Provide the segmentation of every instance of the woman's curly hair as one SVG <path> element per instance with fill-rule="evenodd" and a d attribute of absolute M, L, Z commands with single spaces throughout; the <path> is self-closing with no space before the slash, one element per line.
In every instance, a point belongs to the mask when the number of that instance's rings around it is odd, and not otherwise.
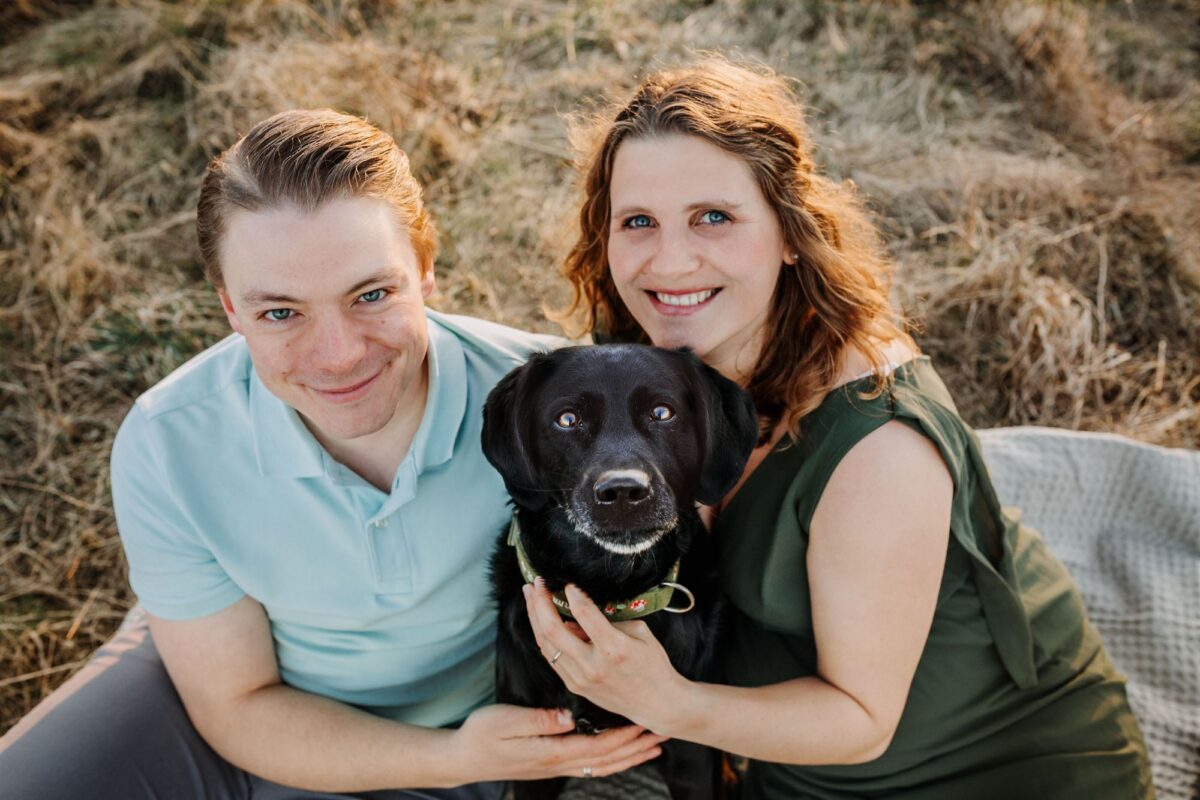
<path fill-rule="evenodd" d="M 647 338 L 618 295 L 608 267 L 611 185 L 615 155 L 623 141 L 677 135 L 696 136 L 745 161 L 766 200 L 776 213 L 786 247 L 798 256 L 794 265 L 783 264 L 772 302 L 771 324 L 747 386 L 764 421 L 764 440 L 782 419 L 794 437 L 800 420 L 817 406 L 839 378 L 842 354 L 848 344 L 860 349 L 877 369 L 885 364 L 879 345 L 901 337 L 911 343 L 888 299 L 894 266 L 883 254 L 877 232 L 852 186 L 818 175 L 801 102 L 784 80 L 766 68 L 739 65 L 715 55 L 687 66 L 646 76 L 629 101 L 613 107 L 573 131 L 583 192 L 578 236 L 562 268 L 574 291 L 573 302 L 559 317 L 573 328 L 596 331 L 620 340 L 643 341 Z M 885 389 L 890 378 L 882 375 L 869 397 Z"/>

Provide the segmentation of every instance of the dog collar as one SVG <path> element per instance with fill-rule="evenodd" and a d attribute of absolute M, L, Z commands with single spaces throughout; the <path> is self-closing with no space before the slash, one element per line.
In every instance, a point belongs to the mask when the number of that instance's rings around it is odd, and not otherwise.
<path fill-rule="evenodd" d="M 611 621 L 627 621 L 641 618 L 657 612 L 684 613 L 695 607 L 695 598 L 690 590 L 676 582 L 681 562 L 677 560 L 670 570 L 666 579 L 657 586 L 630 599 L 605 604 L 600 610 Z M 514 513 L 510 526 L 507 543 L 515 549 L 520 570 L 526 583 L 533 584 L 538 574 L 529 561 L 522 542 L 518 520 Z M 552 600 L 560 615 L 569 619 L 574 619 L 563 591 L 550 593 Z M 684 608 L 676 608 L 669 606 L 676 588 L 688 596 L 689 604 Z"/>

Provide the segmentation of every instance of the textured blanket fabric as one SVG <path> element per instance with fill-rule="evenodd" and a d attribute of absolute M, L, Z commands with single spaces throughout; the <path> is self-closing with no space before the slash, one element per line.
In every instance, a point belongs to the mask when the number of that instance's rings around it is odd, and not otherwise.
<path fill-rule="evenodd" d="M 1200 452 L 1156 447 L 1116 436 L 1028 427 L 979 431 L 985 454 L 1001 503 L 1020 508 L 1022 521 L 1040 531 L 1053 553 L 1066 564 L 1081 590 L 1091 617 L 1117 667 L 1127 675 L 1129 700 L 1144 732 L 1160 800 L 1191 800 L 1200 796 Z"/>

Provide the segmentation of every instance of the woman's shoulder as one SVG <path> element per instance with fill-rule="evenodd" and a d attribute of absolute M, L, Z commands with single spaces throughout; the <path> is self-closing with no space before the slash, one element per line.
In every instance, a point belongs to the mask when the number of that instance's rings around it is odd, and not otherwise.
<path fill-rule="evenodd" d="M 836 387 L 812 413 L 802 419 L 796 436 L 784 438 L 763 465 L 768 473 L 775 473 L 775 481 L 789 484 L 789 494 L 809 513 L 838 468 L 853 483 L 879 479 L 879 475 L 926 470 L 911 465 L 926 464 L 930 456 L 942 462 L 953 477 L 959 474 L 968 460 L 969 429 L 959 416 L 949 393 L 928 357 L 911 348 L 897 348 L 883 351 L 889 359 L 890 380 L 881 393 L 874 393 L 873 372 L 853 374 L 856 359 L 846 358 L 848 380 Z"/>
<path fill-rule="evenodd" d="M 868 378 L 880 371 L 890 372 L 920 356 L 920 350 L 907 337 L 897 338 L 887 342 L 873 342 L 883 363 L 877 365 L 862 349 L 849 345 L 843 354 L 841 371 L 834 385 L 834 389 Z"/>
<path fill-rule="evenodd" d="M 802 437 L 818 442 L 830 439 L 863 438 L 888 419 L 914 417 L 940 428 L 956 428 L 963 425 L 952 397 L 929 357 L 908 341 L 894 340 L 878 345 L 878 362 L 857 349 L 848 349 L 843 358 L 843 366 L 836 384 L 810 416 L 801 422 Z"/>
<path fill-rule="evenodd" d="M 922 508 L 937 511 L 943 503 L 948 507 L 953 485 L 950 465 L 944 455 L 941 442 L 924 431 L 892 418 L 880 425 L 847 448 L 837 462 L 827 465 L 825 484 L 817 495 L 828 502 L 814 503 L 812 510 L 814 517 L 818 509 L 826 509 L 825 517 L 854 519 L 861 512 L 855 509 L 853 500 L 867 496 L 873 499 L 869 506 L 886 508 L 885 514 L 901 507 L 900 500 L 906 501 L 905 512 L 911 514 Z"/>
<path fill-rule="evenodd" d="M 957 475 L 967 460 L 967 429 L 929 358 L 910 346 L 884 349 L 891 380 L 881 393 L 872 393 L 874 371 L 863 374 L 852 371 L 859 365 L 871 362 L 860 354 L 845 358 L 847 380 L 830 392 L 816 409 L 801 420 L 795 435 L 784 435 L 775 442 L 736 496 L 746 495 L 759 502 L 799 503 L 802 511 L 811 512 L 835 471 L 853 450 L 855 454 L 846 467 L 852 473 L 882 463 L 897 471 L 906 469 L 906 464 L 922 463 L 931 454 L 939 455 L 952 475 Z"/>

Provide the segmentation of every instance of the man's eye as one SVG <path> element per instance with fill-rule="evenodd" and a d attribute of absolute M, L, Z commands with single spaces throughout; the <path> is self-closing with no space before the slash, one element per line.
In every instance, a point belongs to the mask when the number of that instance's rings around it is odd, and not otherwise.
<path fill-rule="evenodd" d="M 283 322 L 291 318 L 294 313 L 294 311 L 290 309 L 272 309 L 265 312 L 263 316 L 268 320 L 274 322 Z"/>
<path fill-rule="evenodd" d="M 565 429 L 576 427 L 579 423 L 579 417 L 574 411 L 564 411 L 555 419 L 555 424 L 559 427 Z"/>
<path fill-rule="evenodd" d="M 712 225 L 717 225 L 730 221 L 728 215 L 721 211 L 717 210 L 708 210 L 701 215 L 700 220 L 703 224 Z"/>
<path fill-rule="evenodd" d="M 385 295 L 385 289 L 375 289 L 359 296 L 359 300 L 369 303 L 375 303 L 382 299 Z"/>
<path fill-rule="evenodd" d="M 651 227 L 653 223 L 647 215 L 641 214 L 637 214 L 625 220 L 624 225 L 625 228 L 634 229 L 646 228 Z"/>
<path fill-rule="evenodd" d="M 657 421 L 664 421 L 672 419 L 674 416 L 674 411 L 670 406 L 663 404 L 658 404 L 651 411 L 652 418 Z"/>

